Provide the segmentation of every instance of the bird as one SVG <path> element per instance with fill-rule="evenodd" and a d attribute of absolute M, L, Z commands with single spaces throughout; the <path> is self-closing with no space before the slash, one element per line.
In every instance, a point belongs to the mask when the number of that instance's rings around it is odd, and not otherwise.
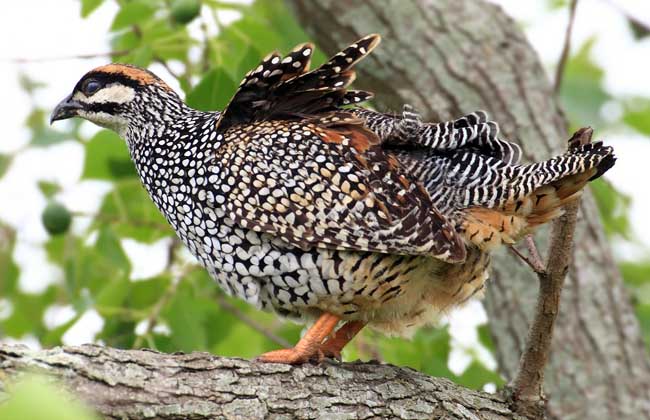
<path fill-rule="evenodd" d="M 520 146 L 500 137 L 498 124 L 480 110 L 451 121 L 424 122 L 419 112 L 408 104 L 398 113 L 383 113 L 361 105 L 373 97 L 372 92 L 348 89 L 355 78 L 354 66 L 380 43 L 380 35 L 370 34 L 348 46 L 311 71 L 312 43 L 301 44 L 285 55 L 274 52 L 263 58 L 257 67 L 248 72 L 224 109 L 205 112 L 190 108 L 173 89 L 151 71 L 128 64 L 110 63 L 87 72 L 53 111 L 50 123 L 76 116 L 117 132 L 125 141 L 144 188 L 186 247 L 226 293 L 281 316 L 311 325 L 294 347 L 270 351 L 258 357 L 261 362 L 299 364 L 340 357 L 343 347 L 365 326 L 389 335 L 408 336 L 484 292 L 493 249 L 512 244 L 562 214 L 562 207 L 578 198 L 586 184 L 611 169 L 616 159 L 613 149 L 600 142 L 580 142 L 574 134 L 565 153 L 541 162 L 522 163 Z"/>

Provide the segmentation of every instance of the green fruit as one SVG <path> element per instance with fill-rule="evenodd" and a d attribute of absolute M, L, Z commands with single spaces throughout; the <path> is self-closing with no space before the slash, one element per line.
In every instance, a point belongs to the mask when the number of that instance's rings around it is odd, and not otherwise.
<path fill-rule="evenodd" d="M 171 7 L 171 15 L 174 21 L 181 24 L 186 24 L 190 22 L 199 15 L 201 6 L 201 0 L 173 0 Z"/>
<path fill-rule="evenodd" d="M 67 208 L 56 202 L 50 202 L 46 207 L 42 215 L 42 221 L 45 228 L 50 235 L 58 235 L 66 232 L 71 224 L 71 215 Z"/>

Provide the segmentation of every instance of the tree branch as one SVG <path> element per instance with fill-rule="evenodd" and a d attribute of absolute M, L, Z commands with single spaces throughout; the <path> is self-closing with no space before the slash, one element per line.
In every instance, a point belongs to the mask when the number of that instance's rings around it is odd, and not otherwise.
<path fill-rule="evenodd" d="M 119 350 L 90 345 L 75 347 L 59 347 L 48 350 L 31 350 L 25 347 L 0 344 L 0 400 L 9 383 L 27 371 L 40 373 L 63 380 L 68 389 L 93 407 L 107 419 L 135 420 L 152 418 L 165 420 L 226 418 L 251 420 L 266 418 L 307 419 L 331 417 L 344 418 L 388 418 L 405 419 L 450 418 L 501 420 L 519 418 L 509 409 L 506 401 L 499 396 L 463 388 L 446 379 L 430 377 L 410 369 L 372 363 L 343 363 L 326 362 L 319 366 L 306 365 L 297 367 L 216 357 L 206 353 L 176 354 L 172 355 L 146 350 Z"/>
<path fill-rule="evenodd" d="M 520 413 L 532 417 L 543 417 L 545 408 L 545 399 L 543 387 L 544 381 L 544 370 L 548 361 L 556 318 L 559 312 L 560 300 L 560 295 L 572 256 L 573 239 L 577 220 L 577 215 L 580 204 L 580 199 L 564 207 L 564 214 L 554 223 L 552 232 L 548 258 L 546 265 L 542 270 L 536 270 L 539 280 L 539 291 L 535 313 L 527 337 L 524 351 L 520 359 L 519 367 L 514 378 L 509 385 L 515 408 Z M 569 143 L 582 145 L 590 142 L 593 132 L 590 128 L 583 128 L 574 134 Z M 529 252 L 534 255 L 533 259 L 540 260 L 533 242 L 529 247 Z"/>
<path fill-rule="evenodd" d="M 571 38 L 578 0 L 572 0 L 570 5 L 569 14 L 569 18 L 566 31 L 563 48 L 561 54 L 556 70 L 553 88 L 553 92 L 557 95 L 560 89 L 567 60 L 570 52 Z"/>
<path fill-rule="evenodd" d="M 513 245 L 509 245 L 509 250 L 515 255 L 523 261 L 536 273 L 542 273 L 545 271 L 545 267 L 535 243 L 533 238 L 531 234 L 525 236 L 525 240 L 528 253 L 528 256 L 523 254 Z"/>
<path fill-rule="evenodd" d="M 71 55 L 67 56 L 53 57 L 25 58 L 12 58 L 1 60 L 0 61 L 6 61 L 20 64 L 27 63 L 50 62 L 56 61 L 75 60 L 83 59 L 106 58 L 110 58 L 123 56 L 129 54 L 132 50 L 117 50 L 117 51 L 94 53 Z"/>

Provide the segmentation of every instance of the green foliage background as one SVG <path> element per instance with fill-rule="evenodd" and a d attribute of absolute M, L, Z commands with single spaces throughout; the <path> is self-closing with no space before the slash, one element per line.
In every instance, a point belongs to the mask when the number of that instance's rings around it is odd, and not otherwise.
<path fill-rule="evenodd" d="M 298 339 L 302 327 L 256 310 L 238 300 L 226 297 L 203 270 L 186 261 L 177 241 L 172 242 L 167 270 L 156 277 L 136 282 L 130 281 L 131 264 L 119 242 L 125 237 L 148 243 L 174 235 L 141 186 L 122 140 L 112 132 L 100 131 L 91 138 L 85 138 L 77 120 L 65 129 L 49 127 L 46 122 L 49 110 L 35 108 L 25 123 L 31 132 L 30 148 L 41 148 L 74 138 L 86 149 L 82 178 L 111 181 L 113 188 L 105 197 L 98 214 L 72 216 L 92 216 L 93 222 L 82 236 L 66 233 L 52 236 L 46 245 L 48 258 L 63 269 L 64 281 L 50 286 L 41 294 L 26 294 L 17 287 L 19 269 L 12 259 L 15 236 L 11 228 L 0 223 L 0 296 L 8 300 L 13 308 L 10 317 L 0 320 L 0 336 L 19 338 L 31 333 L 46 347 L 60 345 L 63 334 L 89 309 L 95 309 L 105 320 L 103 329 L 95 338 L 109 346 L 124 348 L 151 347 L 165 352 L 202 350 L 225 356 L 251 357 L 278 347 L 284 341 L 292 343 Z M 204 110 L 222 109 L 246 71 L 256 66 L 262 56 L 273 50 L 287 51 L 295 45 L 309 39 L 280 0 L 259 0 L 249 6 L 214 0 L 118 0 L 119 8 L 109 33 L 115 61 L 132 63 L 144 67 L 154 63 L 182 62 L 184 71 L 174 74 L 184 92 L 189 105 Z M 387 338 L 366 331 L 350 345 L 344 354 L 346 359 L 380 359 L 386 362 L 409 366 L 432 375 L 448 377 L 465 386 L 480 388 L 487 383 L 502 384 L 502 379 L 475 358 L 462 375 L 456 376 L 447 368 L 450 351 L 450 336 L 446 327 L 421 330 L 412 341 Z M 560 95 L 572 124 L 588 121 L 600 129 L 616 128 L 601 118 L 600 107 L 612 97 L 602 89 L 603 71 L 590 60 L 591 43 L 587 43 L 568 62 Z M 605 181 L 593 185 L 608 235 L 635 241 L 626 216 L 629 198 L 618 193 Z M 634 262 L 626 261 L 620 265 L 633 296 L 646 339 L 650 342 L 650 261 Z M 650 137 L 650 98 L 617 98 L 624 104 L 625 112 L 622 125 Z M 72 305 L 77 316 L 54 330 L 44 326 L 44 311 L 53 304 Z M 20 393 L 49 395 L 50 389 L 36 380 L 19 386 L 16 402 L 9 409 L 20 410 Z M 204 37 L 198 41 L 190 37 L 186 25 L 195 19 L 203 19 Z M 228 25 L 221 24 L 217 10 L 235 10 L 241 12 L 242 18 Z M 106 0 L 81 0 L 81 17 L 87 17 Z M 42 181 L 39 185 L 44 196 L 55 200 L 60 187 Z M 21 81 L 25 91 L 32 96 L 40 84 L 24 76 Z M 13 155 L 0 155 L 0 178 L 11 164 Z M 492 349 L 486 328 L 482 326 L 479 332 L 482 344 Z M 208 22 L 220 28 L 217 36 L 208 36 Z M 140 334 L 136 334 L 136 325 L 145 321 L 150 325 Z M 316 65 L 326 58 L 318 51 L 315 56 Z M 552 2 L 555 7 L 565 7 L 561 2 Z M 190 49 L 198 49 L 200 54 L 191 54 Z"/>

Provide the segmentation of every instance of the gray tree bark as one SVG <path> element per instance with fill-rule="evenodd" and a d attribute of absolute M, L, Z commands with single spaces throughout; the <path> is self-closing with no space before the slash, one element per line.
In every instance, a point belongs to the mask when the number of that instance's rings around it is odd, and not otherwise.
<path fill-rule="evenodd" d="M 448 120 L 478 109 L 485 109 L 500 124 L 505 137 L 521 143 L 526 160 L 543 160 L 566 149 L 561 140 L 568 138 L 567 124 L 536 54 L 515 22 L 498 7 L 480 0 L 388 0 L 358 1 L 326 0 L 286 0 L 306 29 L 320 47 L 330 53 L 368 33 L 381 33 L 384 42 L 359 66 L 357 87 L 376 92 L 375 104 L 381 110 L 400 111 L 402 104 L 409 103 L 431 120 Z M 573 261 L 565 284 L 550 362 L 546 370 L 545 388 L 549 399 L 548 412 L 551 417 L 567 419 L 603 418 L 628 419 L 650 418 L 650 362 L 644 348 L 638 323 L 606 240 L 593 199 L 587 193 L 581 204 Z M 497 253 L 485 303 L 500 371 L 508 381 L 514 377 L 536 300 L 536 277 L 531 270 L 506 252 Z M 549 230 L 537 233 L 537 242 L 545 249 Z"/>
<path fill-rule="evenodd" d="M 222 358 L 206 353 L 176 354 L 172 355 L 144 350 L 119 350 L 90 345 L 37 351 L 21 346 L 0 345 L 0 402 L 8 383 L 26 371 L 42 373 L 63 380 L 70 391 L 88 403 L 107 419 L 133 420 L 148 419 L 175 420 L 250 419 L 432 419 L 487 419 L 492 420 L 523 419 L 512 412 L 504 399 L 496 395 L 465 389 L 446 379 L 429 377 L 414 370 L 370 363 L 325 363 L 318 366 L 307 365 L 298 367 L 286 365 L 255 363 L 247 360 Z"/>

